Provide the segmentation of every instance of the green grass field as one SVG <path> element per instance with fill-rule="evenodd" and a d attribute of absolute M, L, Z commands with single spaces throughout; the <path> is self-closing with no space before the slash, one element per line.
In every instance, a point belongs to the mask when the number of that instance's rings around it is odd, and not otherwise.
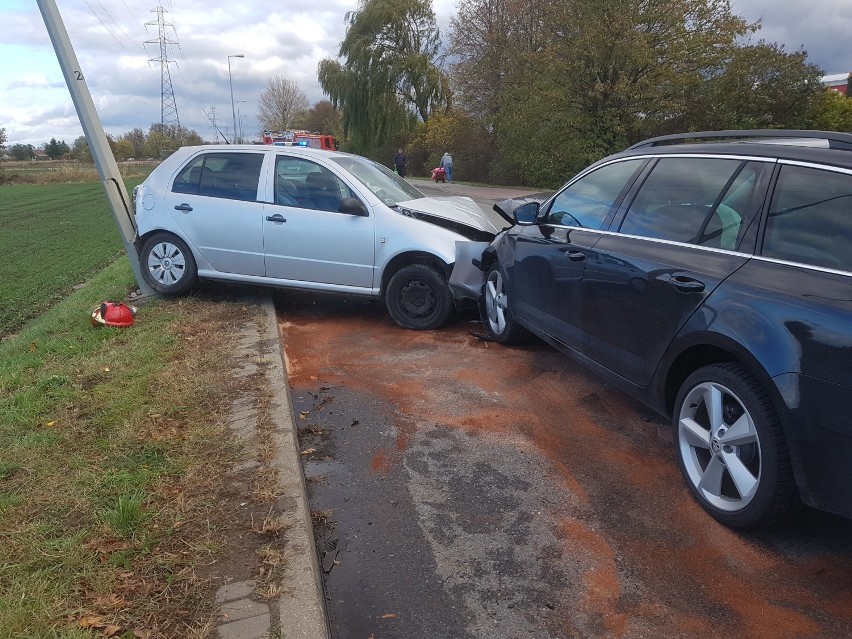
<path fill-rule="evenodd" d="M 3 161 L 0 165 L 0 183 L 21 184 L 74 183 L 99 182 L 96 166 L 92 163 L 63 160 L 39 160 L 37 161 Z M 159 162 L 149 162 L 123 162 L 118 165 L 122 176 L 127 181 L 145 178 Z"/>
<path fill-rule="evenodd" d="M 88 315 L 103 299 L 123 299 L 135 285 L 129 261 L 122 256 L 119 235 L 100 184 L 0 185 L 0 370 L 0 639 L 77 639 L 153 637 L 195 639 L 208 636 L 214 606 L 212 595 L 194 570 L 222 546 L 222 534 L 214 514 L 226 475 L 240 448 L 229 436 L 223 416 L 234 397 L 247 395 L 254 381 L 234 378 L 222 337 L 247 316 L 242 305 L 224 298 L 151 299 L 141 307 L 132 328 L 92 327 Z"/>
<path fill-rule="evenodd" d="M 103 188 L 99 183 L 74 184 L 33 184 L 0 186 L 0 307 L 0 337 L 19 330 L 28 320 L 38 315 L 119 256 L 123 250 L 119 233 L 109 208 Z M 127 183 L 128 191 L 142 180 L 138 178 Z"/>

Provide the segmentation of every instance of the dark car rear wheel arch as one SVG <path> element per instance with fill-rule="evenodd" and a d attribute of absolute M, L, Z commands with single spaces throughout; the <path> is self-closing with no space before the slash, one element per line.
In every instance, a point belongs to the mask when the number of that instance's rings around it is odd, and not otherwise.
<path fill-rule="evenodd" d="M 674 359 L 665 369 L 663 396 L 666 414 L 671 415 L 674 409 L 674 405 L 678 394 L 685 380 L 695 371 L 712 364 L 723 363 L 737 363 L 746 364 L 729 350 L 713 345 L 702 344 L 687 348 L 677 355 Z"/>

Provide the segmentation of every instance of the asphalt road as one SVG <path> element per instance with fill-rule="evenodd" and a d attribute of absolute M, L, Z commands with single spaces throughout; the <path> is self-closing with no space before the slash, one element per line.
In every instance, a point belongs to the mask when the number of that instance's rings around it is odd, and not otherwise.
<path fill-rule="evenodd" d="M 396 328 L 380 304 L 361 298 L 279 291 L 276 301 L 305 463 L 332 630 L 337 639 L 488 638 L 788 638 L 852 636 L 852 522 L 806 509 L 786 530 L 741 535 L 716 524 L 692 500 L 677 471 L 667 423 L 540 342 L 509 348 L 477 339 L 479 325 L 463 317 L 438 332 L 411 332 Z"/>

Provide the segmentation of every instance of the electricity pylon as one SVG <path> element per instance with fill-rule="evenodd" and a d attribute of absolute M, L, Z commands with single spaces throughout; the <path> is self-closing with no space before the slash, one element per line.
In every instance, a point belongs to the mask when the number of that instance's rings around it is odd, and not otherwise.
<path fill-rule="evenodd" d="M 168 46 L 177 44 L 166 36 L 166 27 L 173 27 L 173 24 L 167 23 L 164 18 L 165 9 L 160 5 L 150 11 L 157 14 L 157 21 L 146 23 L 146 25 L 156 25 L 158 29 L 158 39 L 146 41 L 145 44 L 159 44 L 159 57 L 150 59 L 149 62 L 159 62 L 161 70 L 161 123 L 164 133 L 170 133 L 176 138 L 180 131 L 180 122 L 169 69 L 169 63 L 175 61 L 168 56 Z"/>

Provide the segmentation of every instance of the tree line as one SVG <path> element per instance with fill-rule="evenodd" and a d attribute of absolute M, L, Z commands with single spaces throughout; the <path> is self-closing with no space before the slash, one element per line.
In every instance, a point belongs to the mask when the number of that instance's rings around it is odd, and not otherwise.
<path fill-rule="evenodd" d="M 729 0 L 460 0 L 445 43 L 441 39 L 430 0 L 360 0 L 357 10 L 346 14 L 347 31 L 336 59 L 324 59 L 317 68 L 320 84 L 340 113 L 344 147 L 387 164 L 398 146 L 405 147 L 413 171 L 426 175 L 444 151 L 451 151 L 461 179 L 555 187 L 590 162 L 650 136 L 676 132 L 721 129 L 782 128 L 852 130 L 852 101 L 821 86 L 822 69 L 808 62 L 806 50 L 787 52 L 782 45 L 756 38 L 761 26 L 733 13 Z"/>
<path fill-rule="evenodd" d="M 185 127 L 170 127 L 154 122 L 147 132 L 140 128 L 135 128 L 118 136 L 107 135 L 107 139 L 114 156 L 118 160 L 153 158 L 160 159 L 181 146 L 203 144 L 203 140 L 199 134 L 193 130 Z M 93 162 L 86 137 L 81 135 L 74 140 L 70 146 L 64 141 L 53 138 L 42 147 L 45 154 L 51 159 L 67 158 L 83 162 Z M 13 160 L 29 160 L 35 158 L 35 148 L 29 144 L 14 144 L 5 149 Z M 5 140 L 5 132 L 1 141 Z M 0 146 L 0 151 L 5 147 Z"/>
<path fill-rule="evenodd" d="M 821 85 L 823 70 L 808 61 L 806 50 L 786 51 L 784 46 L 758 38 L 760 24 L 733 13 L 729 0 L 459 0 L 446 39 L 442 41 L 430 0 L 359 0 L 358 9 L 345 14 L 346 32 L 336 58 L 321 60 L 316 74 L 328 98 L 311 106 L 297 83 L 280 74 L 270 78 L 258 101 L 258 119 L 263 130 L 303 129 L 336 135 L 342 148 L 390 165 L 396 148 L 405 148 L 411 175 L 427 175 L 445 151 L 452 152 L 457 175 L 466 180 L 554 188 L 594 160 L 652 136 L 676 132 L 720 129 L 791 128 L 852 131 L 852 100 Z M 181 145 L 203 143 L 197 132 L 152 124 L 148 132 L 138 128 L 109 140 L 117 159 L 160 157 Z M 91 158 L 82 135 L 65 152 L 78 159 Z M 44 149 L 50 155 L 68 146 L 53 139 Z M 32 153 L 32 148 L 12 144 L 11 155 Z"/>

